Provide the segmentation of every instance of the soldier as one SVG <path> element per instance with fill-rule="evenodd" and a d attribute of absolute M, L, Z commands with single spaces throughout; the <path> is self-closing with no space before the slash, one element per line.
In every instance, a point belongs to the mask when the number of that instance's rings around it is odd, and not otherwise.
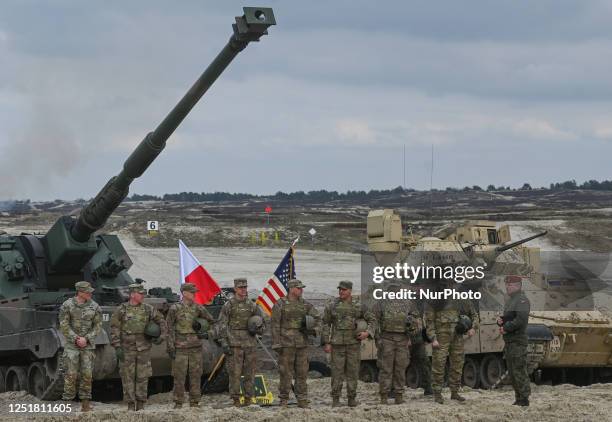
<path fill-rule="evenodd" d="M 416 307 L 412 300 L 381 299 L 376 301 L 373 308 L 373 313 L 378 325 L 376 346 L 378 351 L 379 383 L 380 400 L 381 404 L 387 404 L 389 391 L 393 390 L 396 404 L 404 403 L 403 394 L 406 383 L 406 370 L 409 364 L 410 336 L 420 332 L 419 315 Z M 400 291 L 401 285 L 396 281 L 391 281 L 387 286 L 388 291 L 395 292 Z"/>
<path fill-rule="evenodd" d="M 522 278 L 519 276 L 507 276 L 505 280 L 506 286 L 506 291 L 509 297 L 504 306 L 504 315 L 497 318 L 497 323 L 500 327 L 500 332 L 503 336 L 505 344 L 504 349 L 504 355 L 508 372 L 511 377 L 512 385 L 515 392 L 515 400 L 514 405 L 525 406 L 529 406 L 530 384 L 527 368 L 527 347 L 528 343 L 526 331 L 530 309 L 530 302 L 522 290 Z"/>
<path fill-rule="evenodd" d="M 428 342 L 425 329 L 424 327 L 415 333 L 410 335 L 411 346 L 410 349 L 410 363 L 415 366 L 418 372 L 420 381 L 419 385 L 424 391 L 424 396 L 434 395 L 431 384 L 431 362 L 426 352 L 426 342 Z M 413 300 L 419 312 L 419 320 L 422 324 L 424 317 L 424 301 L 418 297 L 421 287 L 411 283 L 410 289 L 417 292 L 417 298 Z"/>
<path fill-rule="evenodd" d="M 254 382 L 256 366 L 256 351 L 257 341 L 255 335 L 264 333 L 263 314 L 258 305 L 248 298 L 247 278 L 236 278 L 234 282 L 235 296 L 225 303 L 220 313 L 219 321 L 220 329 L 220 342 L 229 361 L 229 390 L 234 406 L 240 407 L 240 378 L 244 375 L 244 384 L 245 406 L 250 406 L 254 397 Z"/>
<path fill-rule="evenodd" d="M 174 380 L 174 409 L 182 408 L 185 390 L 185 379 L 189 371 L 190 388 L 189 393 L 190 407 L 198 407 L 201 396 L 201 380 L 203 369 L 203 354 L 202 343 L 198 333 L 194 328 L 197 319 L 204 319 L 211 323 L 215 321 L 205 307 L 194 302 L 194 297 L 198 289 L 193 283 L 185 283 L 181 285 L 182 301 L 171 306 L 166 319 L 168 328 L 167 351 L 173 361 L 172 372 Z"/>
<path fill-rule="evenodd" d="M 331 353 L 332 378 L 331 382 L 332 406 L 338 407 L 344 378 L 346 377 L 348 406 L 353 407 L 357 406 L 356 395 L 360 364 L 360 342 L 369 336 L 373 336 L 375 320 L 373 314 L 363 309 L 358 298 L 352 298 L 352 291 L 353 283 L 349 281 L 341 281 L 338 286 L 338 296 L 327 304 L 324 311 L 322 323 L 322 342 L 326 353 Z M 365 320 L 367 326 L 358 328 L 357 319 Z"/>
<path fill-rule="evenodd" d="M 152 305 L 143 302 L 146 291 L 140 283 L 129 284 L 130 297 L 128 302 L 121 304 L 113 314 L 111 320 L 111 344 L 115 349 L 120 368 L 120 372 L 123 388 L 123 396 L 128 404 L 128 410 L 143 410 L 147 397 L 148 378 L 153 374 L 150 361 L 150 351 L 153 339 L 152 335 L 157 334 L 160 341 L 165 336 L 167 331 L 165 319 Z M 150 333 L 151 327 L 150 322 L 157 324 L 159 328 L 158 333 Z"/>
<path fill-rule="evenodd" d="M 432 341 L 432 385 L 435 402 L 443 404 L 442 392 L 447 356 L 449 360 L 449 385 L 451 392 L 451 399 L 462 402 L 466 399 L 459 394 L 464 360 L 464 335 L 473 336 L 479 324 L 479 319 L 470 300 L 458 300 L 452 298 L 433 300 L 425 304 L 426 334 Z M 469 317 L 471 324 L 471 328 L 467 328 L 465 324 L 465 316 Z M 449 287 L 453 287 L 454 281 L 449 280 Z"/>
<path fill-rule="evenodd" d="M 75 284 L 76 296 L 64 302 L 61 307 L 59 315 L 60 329 L 66 340 L 64 347 L 63 360 L 65 369 L 64 380 L 64 391 L 62 400 L 71 401 L 75 399 L 77 378 L 80 378 L 78 394 L 82 405 L 82 412 L 91 411 L 91 394 L 93 371 L 95 355 L 95 339 L 100 332 L 102 325 L 102 315 L 100 306 L 91 299 L 94 290 L 88 282 L 80 281 Z"/>
<path fill-rule="evenodd" d="M 307 376 L 308 372 L 308 331 L 314 327 L 307 327 L 306 322 L 307 316 L 313 317 L 315 326 L 320 323 L 320 315 L 313 305 L 302 298 L 304 285 L 300 280 L 293 279 L 288 282 L 289 291 L 287 296 L 280 299 L 275 303 L 272 312 L 272 348 L 279 353 L 279 365 L 280 377 L 279 396 L 281 406 L 287 406 L 292 380 L 295 376 L 295 394 L 298 401 L 298 408 L 308 408 Z"/>

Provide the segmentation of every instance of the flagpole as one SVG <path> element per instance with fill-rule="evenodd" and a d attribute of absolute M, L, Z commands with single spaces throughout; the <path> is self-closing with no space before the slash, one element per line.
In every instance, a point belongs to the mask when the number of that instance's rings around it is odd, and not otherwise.
<path fill-rule="evenodd" d="M 294 268 L 293 270 L 294 264 L 294 250 L 295 246 L 299 240 L 300 238 L 299 234 L 298 236 L 292 243 L 290 247 L 291 251 L 291 256 L 289 264 L 290 266 L 290 270 L 289 272 L 290 278 L 293 278 Z"/>

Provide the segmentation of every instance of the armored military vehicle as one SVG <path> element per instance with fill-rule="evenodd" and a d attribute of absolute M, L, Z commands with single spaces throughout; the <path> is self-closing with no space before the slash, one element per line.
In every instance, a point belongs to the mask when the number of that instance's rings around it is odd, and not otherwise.
<path fill-rule="evenodd" d="M 128 299 L 127 286 L 134 282 L 128 271 L 132 262 L 116 235 L 99 233 L 109 217 L 127 196 L 130 184 L 142 175 L 164 148 L 167 140 L 195 105 L 229 64 L 250 42 L 259 40 L 276 21 L 271 8 L 245 7 L 243 15 L 235 19 L 232 35 L 226 45 L 184 96 L 153 132 L 149 133 L 126 160 L 120 173 L 110 179 L 93 200 L 83 208 L 78 217 L 64 216 L 58 219 L 45 235 L 22 234 L 14 236 L 0 234 L 0 390 L 26 390 L 42 399 L 51 400 L 60 398 L 63 386 L 61 357 L 65 339 L 58 330 L 58 311 L 61 304 L 74 294 L 74 284 L 80 280 L 88 280 L 95 288 L 94 299 L 102 306 L 104 329 L 96 339 L 94 383 L 119 379 L 114 349 L 109 343 L 109 326 L 110 316 L 118 304 Z M 151 387 L 158 390 L 169 385 L 170 359 L 166 354 L 164 345 L 154 346 L 152 354 L 153 377 Z M 178 298 L 170 289 L 150 289 L 147 301 L 162 310 L 167 309 L 169 303 Z M 206 341 L 204 349 L 205 373 L 210 373 L 221 350 L 211 341 Z M 219 298 L 211 306 L 212 315 L 217 314 L 223 301 Z M 216 385 L 208 385 L 209 389 L 224 388 L 222 375 Z"/>
<path fill-rule="evenodd" d="M 464 287 L 482 292 L 482 299 L 473 301 L 479 312 L 481 325 L 475 336 L 467 339 L 465 344 L 466 356 L 463 378 L 464 383 L 472 388 L 481 387 L 489 388 L 506 373 L 502 354 L 503 340 L 495 320 L 502 312 L 505 292 L 504 281 L 506 276 L 515 275 L 523 278 L 523 288 L 532 303 L 528 329 L 529 344 L 528 349 L 529 370 L 536 381 L 571 382 L 583 384 L 605 379 L 612 375 L 612 320 L 591 304 L 593 289 L 581 280 L 559 280 L 542 273 L 539 248 L 522 246 L 527 242 L 546 233 L 540 233 L 512 243 L 509 225 L 497 226 L 495 222 L 479 221 L 444 226 L 430 237 L 422 237 L 411 234 L 404 235 L 400 216 L 392 210 L 374 210 L 369 213 L 367 223 L 368 246 L 377 264 L 386 266 L 407 262 L 418 265 L 422 262 L 480 265 L 487 267 L 487 275 L 482 281 L 464 281 Z M 376 357 L 375 344 L 363 343 L 363 376 L 371 380 L 375 375 L 373 361 Z M 413 388 L 419 385 L 418 372 L 414 367 L 408 367 L 408 382 Z"/>

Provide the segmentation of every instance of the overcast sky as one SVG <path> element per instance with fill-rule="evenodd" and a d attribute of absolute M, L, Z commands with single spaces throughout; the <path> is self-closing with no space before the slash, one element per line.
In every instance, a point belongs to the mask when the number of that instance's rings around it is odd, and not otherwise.
<path fill-rule="evenodd" d="M 525 182 L 538 186 L 561 180 L 612 179 L 612 2 L 555 0 L 534 2 L 448 1 L 266 1 L 258 5 L 273 6 L 278 24 L 260 43 L 251 44 L 235 60 L 170 139 L 165 150 L 142 177 L 134 182 L 130 192 L 157 194 L 185 191 L 222 191 L 259 193 L 321 189 L 339 190 L 392 188 L 402 184 L 402 148 L 407 150 L 406 186 L 428 189 L 431 148 L 434 144 L 434 187 L 498 184 L 518 186 Z M 0 16 L 0 199 L 91 198 L 120 168 L 125 159 L 146 133 L 155 127 L 227 42 L 234 16 L 242 14 L 243 2 L 231 1 L 3 1 Z"/>

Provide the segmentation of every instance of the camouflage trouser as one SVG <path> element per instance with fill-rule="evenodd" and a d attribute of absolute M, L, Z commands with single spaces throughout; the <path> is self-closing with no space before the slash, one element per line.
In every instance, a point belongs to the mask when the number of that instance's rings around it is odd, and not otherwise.
<path fill-rule="evenodd" d="M 379 390 L 381 395 L 387 395 L 390 391 L 392 387 L 395 394 L 401 394 L 405 390 L 406 380 L 406 370 L 410 362 L 409 351 L 409 339 L 404 335 L 393 335 L 394 339 L 381 337 L 377 343 L 379 357 L 378 362 L 380 372 L 379 375 Z"/>
<path fill-rule="evenodd" d="M 254 382 L 256 367 L 256 347 L 231 347 L 232 353 L 229 357 L 229 390 L 231 398 L 240 398 L 240 382 L 241 376 L 244 376 L 244 392 L 245 398 L 249 398 L 254 397 Z"/>
<path fill-rule="evenodd" d="M 131 402 L 140 401 L 145 402 L 147 399 L 148 378 L 152 375 L 152 370 L 150 360 L 150 350 L 140 351 L 124 350 L 124 361 L 120 363 L 120 373 L 122 381 L 123 391 L 123 397 L 126 402 Z"/>
<path fill-rule="evenodd" d="M 292 347 L 284 347 L 279 350 L 279 370 L 280 374 L 279 399 L 288 399 L 292 381 L 295 376 L 295 395 L 298 400 L 307 400 L 307 378 L 309 365 L 308 358 L 307 347 L 298 348 Z"/>
<path fill-rule="evenodd" d="M 461 380 L 464 361 L 464 341 L 463 336 L 455 333 L 453 328 L 436 329 L 436 337 L 440 347 L 432 349 L 432 387 L 435 392 L 441 392 L 444 382 L 445 368 L 447 357 L 449 358 L 449 386 L 452 391 L 457 391 L 461 384 Z"/>
<path fill-rule="evenodd" d="M 360 360 L 360 343 L 349 345 L 332 345 L 331 360 L 331 396 L 340 398 L 343 382 L 346 376 L 347 392 L 347 398 L 356 398 L 357 384 L 359 376 Z"/>
<path fill-rule="evenodd" d="M 420 376 L 420 387 L 426 390 L 431 390 L 431 382 L 432 384 L 431 375 L 431 362 L 426 354 L 425 341 L 413 341 L 410 351 L 411 353 L 411 360 L 412 364 L 416 366 Z"/>
<path fill-rule="evenodd" d="M 517 400 L 528 399 L 530 395 L 530 382 L 527 369 L 527 346 L 522 344 L 512 343 L 506 343 L 504 349 L 504 355 L 506 362 L 506 366 L 511 379 L 512 384 L 515 394 Z"/>
<path fill-rule="evenodd" d="M 63 358 L 63 364 L 65 369 L 64 378 L 64 387 L 63 400 L 73 400 L 76 394 L 77 380 L 80 379 L 78 390 L 78 395 L 81 400 L 91 400 L 91 395 L 93 372 L 95 353 L 95 349 L 77 349 L 69 347 L 64 349 Z"/>
<path fill-rule="evenodd" d="M 176 356 L 173 362 L 172 373 L 174 380 L 174 401 L 182 403 L 184 398 L 186 377 L 189 373 L 190 388 L 189 386 L 189 398 L 190 402 L 199 402 L 201 395 L 201 380 L 203 369 L 203 356 L 201 347 L 185 349 L 176 349 Z"/>

